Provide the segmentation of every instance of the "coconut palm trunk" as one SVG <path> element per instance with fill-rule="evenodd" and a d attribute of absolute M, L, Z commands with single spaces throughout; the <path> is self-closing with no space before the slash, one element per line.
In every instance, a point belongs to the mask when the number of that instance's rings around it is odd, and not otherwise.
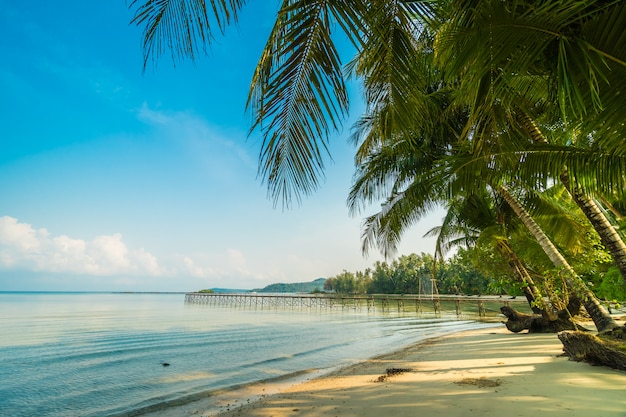
<path fill-rule="evenodd" d="M 603 244 L 611 254 L 625 282 L 626 282 L 626 245 L 621 238 L 613 226 L 608 220 L 596 202 L 583 193 L 580 189 L 572 185 L 566 169 L 561 175 L 561 181 L 568 191 L 576 203 L 583 212 L 599 235 Z"/>
<path fill-rule="evenodd" d="M 507 261 L 517 280 L 521 285 L 522 289 L 532 311 L 536 314 L 541 314 L 550 319 L 555 319 L 554 315 L 546 308 L 539 308 L 539 306 L 542 302 L 542 296 L 525 266 L 506 241 L 502 241 L 497 244 L 498 251 L 504 256 Z"/>
<path fill-rule="evenodd" d="M 581 298 L 584 306 L 594 323 L 599 332 L 611 330 L 619 327 L 618 323 L 612 318 L 608 312 L 601 304 L 595 295 L 578 276 L 571 266 L 554 245 L 548 237 L 530 215 L 505 186 L 500 186 L 497 190 L 499 195 L 503 198 L 524 224 L 535 238 L 551 261 L 557 267 L 562 269 L 565 280 L 571 291 Z"/>
<path fill-rule="evenodd" d="M 562 183 L 568 191 L 572 198 L 587 218 L 600 237 L 603 244 L 612 256 L 625 282 L 626 282 L 626 245 L 621 238 L 613 226 L 608 220 L 596 202 L 578 188 L 572 186 L 567 168 L 564 170 L 560 177 Z M 548 143 L 547 139 L 528 114 L 522 112 L 521 115 L 523 124 L 535 143 Z"/>

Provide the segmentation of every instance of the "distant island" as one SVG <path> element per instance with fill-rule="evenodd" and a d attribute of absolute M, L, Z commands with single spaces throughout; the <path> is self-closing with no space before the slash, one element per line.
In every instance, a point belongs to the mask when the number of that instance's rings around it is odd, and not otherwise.
<path fill-rule="evenodd" d="M 322 292 L 324 289 L 324 283 L 326 280 L 326 278 L 319 278 L 311 282 L 293 283 L 279 283 L 271 284 L 263 288 L 259 289 L 254 289 L 253 291 L 261 293 L 305 293 Z"/>
<path fill-rule="evenodd" d="M 276 283 L 265 286 L 266 287 L 251 290 L 218 288 L 205 289 L 197 291 L 203 293 L 248 293 L 252 292 L 263 293 L 305 293 L 324 292 L 324 284 L 327 278 L 318 278 L 311 282 L 291 283 Z"/>

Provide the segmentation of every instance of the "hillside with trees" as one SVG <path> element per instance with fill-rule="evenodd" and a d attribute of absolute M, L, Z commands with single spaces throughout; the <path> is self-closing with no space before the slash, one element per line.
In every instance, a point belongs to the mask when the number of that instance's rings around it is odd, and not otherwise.
<path fill-rule="evenodd" d="M 263 288 L 257 289 L 252 290 L 259 293 L 308 293 L 319 292 L 323 291 L 324 283 L 327 280 L 324 278 L 319 278 L 315 280 L 310 282 L 290 283 L 279 283 L 271 284 Z"/>

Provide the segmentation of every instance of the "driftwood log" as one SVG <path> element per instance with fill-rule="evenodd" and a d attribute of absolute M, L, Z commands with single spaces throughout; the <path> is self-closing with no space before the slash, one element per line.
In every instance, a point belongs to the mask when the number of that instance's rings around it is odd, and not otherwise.
<path fill-rule="evenodd" d="M 509 331 L 516 333 L 526 330 L 530 333 L 557 333 L 566 330 L 585 330 L 573 321 L 572 317 L 579 313 L 581 306 L 580 300 L 576 298 L 572 298 L 566 308 L 554 314 L 530 314 L 522 313 L 508 306 L 501 307 L 500 312 L 509 319 L 504 323 Z"/>
<path fill-rule="evenodd" d="M 593 365 L 600 365 L 626 371 L 626 353 L 618 347 L 625 344 L 617 341 L 613 342 L 605 340 L 588 333 L 577 331 L 563 331 L 557 335 L 563 345 L 565 355 L 569 356 L 571 360 L 586 362 Z M 622 332 L 613 335 L 619 339 L 624 330 L 614 332 Z"/>

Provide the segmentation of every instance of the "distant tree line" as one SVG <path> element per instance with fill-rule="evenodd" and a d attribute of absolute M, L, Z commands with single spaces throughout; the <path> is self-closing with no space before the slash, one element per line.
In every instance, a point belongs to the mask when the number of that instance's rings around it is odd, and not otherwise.
<path fill-rule="evenodd" d="M 324 291 L 345 295 L 362 294 L 430 294 L 436 291 L 441 294 L 484 295 L 521 295 L 522 291 L 506 260 L 494 252 L 477 246 L 469 248 L 460 248 L 455 255 L 443 261 L 436 262 L 433 256 L 427 253 L 404 255 L 390 262 L 377 261 L 372 268 L 354 272 L 344 271 L 337 275 L 327 278 L 324 284 Z M 609 300 L 626 300 L 626 287 L 618 270 L 607 264 L 601 253 L 592 258 L 589 256 L 584 259 L 588 266 L 585 276 L 594 288 L 599 297 Z M 542 273 L 542 281 L 544 285 L 552 286 L 556 291 L 560 291 L 558 275 L 546 269 Z M 540 265 L 536 265 L 536 270 L 540 269 Z"/>
<path fill-rule="evenodd" d="M 430 294 L 435 292 L 457 294 L 486 294 L 490 292 L 490 279 L 471 264 L 462 251 L 451 259 L 436 263 L 432 255 L 424 253 L 419 254 L 403 255 L 389 263 L 377 261 L 374 266 L 363 271 L 351 272 L 345 271 L 325 281 L 324 290 L 342 294 Z"/>

